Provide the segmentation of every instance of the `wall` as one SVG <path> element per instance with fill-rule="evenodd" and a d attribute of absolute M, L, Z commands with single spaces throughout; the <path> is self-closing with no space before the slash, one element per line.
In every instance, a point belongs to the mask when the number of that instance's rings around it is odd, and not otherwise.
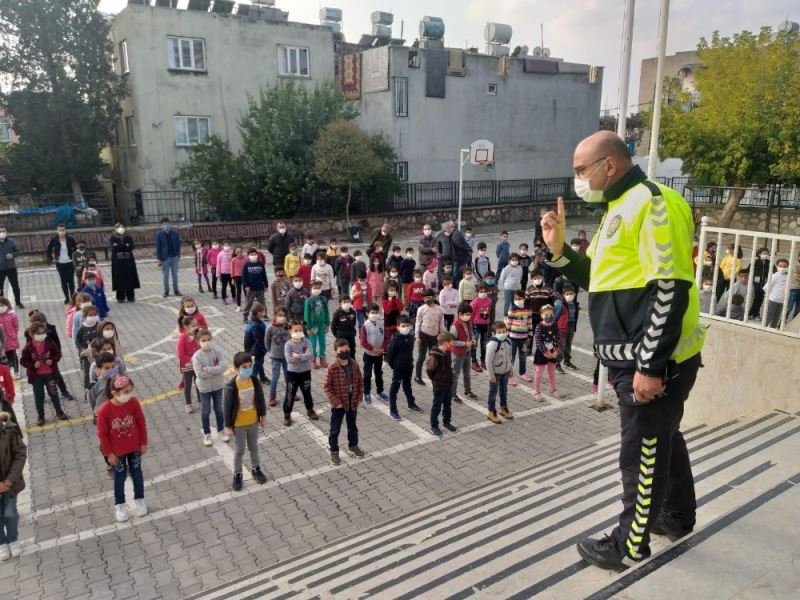
<path fill-rule="evenodd" d="M 210 131 L 228 141 L 235 152 L 242 142 L 236 123 L 247 106 L 248 95 L 257 96 L 260 88 L 278 81 L 277 45 L 281 44 L 303 46 L 310 48 L 310 78 L 291 78 L 312 85 L 334 78 L 334 66 L 332 33 L 328 29 L 313 25 L 274 22 L 214 13 L 134 5 L 129 5 L 113 20 L 111 37 L 117 54 L 119 41 L 127 40 L 130 71 L 128 78 L 130 97 L 123 102 L 122 141 L 127 144 L 124 125 L 126 116 L 134 115 L 137 147 L 120 146 L 117 151 L 123 189 L 130 191 L 137 189 L 171 189 L 169 182 L 176 165 L 187 158 L 189 150 L 175 145 L 174 115 L 211 116 Z M 168 71 L 167 35 L 205 38 L 207 73 Z"/>
<path fill-rule="evenodd" d="M 563 73 L 552 75 L 522 73 L 522 60 L 510 59 L 510 74 L 506 79 L 497 75 L 498 58 L 485 55 L 466 53 L 466 77 L 446 76 L 446 99 L 426 98 L 425 93 L 425 50 L 420 51 L 420 68 L 408 68 L 408 47 L 390 47 L 390 76 L 409 77 L 408 117 L 394 117 L 392 82 L 389 91 L 362 94 L 360 125 L 370 132 L 383 131 L 389 136 L 401 161 L 408 161 L 410 182 L 436 182 L 457 180 L 459 172 L 459 150 L 477 139 L 487 139 L 496 142 L 495 167 L 493 171 L 465 164 L 464 180 L 497 179 L 521 179 L 565 176 L 571 174 L 573 148 L 581 139 L 597 130 L 603 77 L 590 85 L 587 73 Z M 560 63 L 573 71 L 588 70 L 588 66 Z M 488 83 L 497 83 L 497 96 L 487 94 Z"/>
<path fill-rule="evenodd" d="M 797 359 L 800 344 L 797 339 L 775 333 L 761 331 L 738 325 L 717 321 L 711 321 L 702 355 L 704 366 L 699 372 L 697 381 L 685 406 L 683 426 L 688 427 L 701 424 L 716 425 L 738 418 L 757 417 L 776 410 L 794 413 L 800 411 L 800 363 Z"/>
<path fill-rule="evenodd" d="M 768 217 L 768 212 L 765 208 L 745 207 L 739 207 L 734 215 L 730 228 L 749 231 L 778 233 L 786 235 L 800 235 L 800 210 L 782 210 L 779 221 L 777 210 L 773 210 L 772 215 Z M 704 206 L 699 208 L 701 214 L 707 216 L 712 220 L 711 225 L 713 226 L 722 211 L 722 206 Z"/>

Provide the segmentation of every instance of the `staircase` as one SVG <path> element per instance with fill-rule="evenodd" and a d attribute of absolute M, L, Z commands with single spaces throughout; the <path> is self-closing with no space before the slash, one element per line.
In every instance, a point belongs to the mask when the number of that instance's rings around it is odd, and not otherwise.
<path fill-rule="evenodd" d="M 773 532 L 747 529 L 749 538 L 718 543 L 726 532 L 780 503 L 800 508 L 800 418 L 776 411 L 756 420 L 726 423 L 716 427 L 699 426 L 685 431 L 694 470 L 698 503 L 698 522 L 693 534 L 674 544 L 656 535 L 651 541 L 652 557 L 620 575 L 591 567 L 580 560 L 574 547 L 577 540 L 609 531 L 616 523 L 621 487 L 617 462 L 618 438 L 607 439 L 444 501 L 438 505 L 412 513 L 191 597 L 198 600 L 227 600 L 341 598 L 431 599 L 496 598 L 600 598 L 677 597 L 669 589 L 676 579 L 674 567 L 681 563 L 680 578 L 688 598 L 699 585 L 712 583 L 707 597 L 725 597 L 725 582 L 713 575 L 731 554 L 731 545 L 758 544 L 758 536 L 766 537 Z M 797 536 L 787 531 L 785 537 L 796 541 Z M 780 519 L 784 523 L 797 523 L 797 519 Z M 736 571 L 738 565 L 726 563 L 729 569 Z"/>

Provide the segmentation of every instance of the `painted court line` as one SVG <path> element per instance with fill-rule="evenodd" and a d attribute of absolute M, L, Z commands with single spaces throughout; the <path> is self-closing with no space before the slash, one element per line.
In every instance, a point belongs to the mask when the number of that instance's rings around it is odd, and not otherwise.
<path fill-rule="evenodd" d="M 400 421 L 391 420 L 410 431 L 418 440 L 429 440 L 435 437 L 428 431 L 408 419 L 403 419 Z M 376 409 L 387 416 L 391 419 L 390 415 L 389 404 L 381 399 L 376 395 L 371 405 L 366 405 L 367 407 Z"/>

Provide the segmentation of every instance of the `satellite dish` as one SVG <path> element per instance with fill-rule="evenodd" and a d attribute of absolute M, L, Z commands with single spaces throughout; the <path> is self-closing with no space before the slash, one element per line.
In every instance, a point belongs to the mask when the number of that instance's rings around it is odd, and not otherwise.
<path fill-rule="evenodd" d="M 523 56 L 527 56 L 529 52 L 529 48 L 527 45 L 523 45 L 521 48 L 521 55 Z"/>
<path fill-rule="evenodd" d="M 548 48 L 543 48 L 542 53 L 543 57 L 550 57 L 551 53 L 550 49 Z"/>
<path fill-rule="evenodd" d="M 535 47 L 532 53 L 533 56 L 536 57 L 542 57 L 543 53 L 542 52 L 542 48 L 538 46 L 536 47 Z"/>

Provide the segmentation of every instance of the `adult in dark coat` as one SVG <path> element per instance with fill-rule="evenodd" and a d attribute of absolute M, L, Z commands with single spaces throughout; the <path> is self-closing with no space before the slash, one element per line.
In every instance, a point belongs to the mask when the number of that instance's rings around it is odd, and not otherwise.
<path fill-rule="evenodd" d="M 63 304 L 69 304 L 71 301 L 71 297 L 75 290 L 75 270 L 72 257 L 77 245 L 75 239 L 66 233 L 66 226 L 62 223 L 58 223 L 56 235 L 51 238 L 46 249 L 46 257 L 48 264 L 52 264 L 55 260 L 57 270 L 60 278 L 62 290 L 65 299 Z"/>
<path fill-rule="evenodd" d="M 4 289 L 6 279 L 9 280 L 15 299 L 17 308 L 24 308 L 21 299 L 16 262 L 16 258 L 19 254 L 19 250 L 14 240 L 7 237 L 7 231 L 5 225 L 0 225 L 0 294 Z"/>
<path fill-rule="evenodd" d="M 111 251 L 111 262 L 112 288 L 116 293 L 117 302 L 135 301 L 135 290 L 140 288 L 138 272 L 133 253 L 134 243 L 131 236 L 125 234 L 125 227 L 117 222 L 114 233 L 110 238 L 109 243 Z"/>
<path fill-rule="evenodd" d="M 432 227 L 428 224 L 423 225 L 423 234 L 419 240 L 419 264 L 421 269 L 427 268 L 427 266 L 436 255 L 436 238 L 432 234 Z"/>
<path fill-rule="evenodd" d="M 457 287 L 461 277 L 461 270 L 465 265 L 470 264 L 471 249 L 462 232 L 455 227 L 455 223 L 451 220 L 442 224 L 442 229 L 436 237 L 436 248 L 439 259 L 439 273 L 440 281 L 443 274 L 442 270 L 445 259 L 450 260 L 453 266 L 453 271 L 454 287 Z"/>
<path fill-rule="evenodd" d="M 375 228 L 372 233 L 370 239 L 370 245 L 369 252 L 373 251 L 376 241 L 381 243 L 384 255 L 390 256 L 392 251 L 392 244 L 391 227 L 388 223 L 384 223 L 380 228 Z"/>
<path fill-rule="evenodd" d="M 280 221 L 276 225 L 276 231 L 269 239 L 267 245 L 267 251 L 273 255 L 273 269 L 284 268 L 285 257 L 289 254 L 289 243 L 296 243 L 295 237 L 287 231 L 286 224 Z"/>

